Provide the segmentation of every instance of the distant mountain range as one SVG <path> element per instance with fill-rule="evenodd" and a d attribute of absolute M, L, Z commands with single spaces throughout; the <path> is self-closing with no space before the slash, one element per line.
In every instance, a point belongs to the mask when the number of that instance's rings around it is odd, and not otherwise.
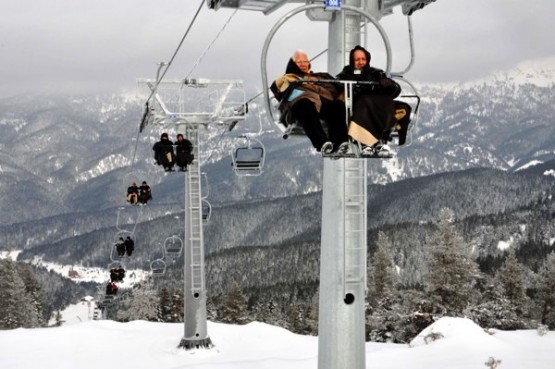
<path fill-rule="evenodd" d="M 181 229 L 175 215 L 181 214 L 183 198 L 183 176 L 178 173 L 165 173 L 153 163 L 151 147 L 163 130 L 151 127 L 138 136 L 143 100 L 132 94 L 115 94 L 107 96 L 21 96 L 0 100 L 0 249 L 27 249 L 21 257 L 29 257 L 34 253 L 69 262 L 83 261 L 96 266 L 106 259 L 105 252 L 115 233 L 117 208 L 124 205 L 124 192 L 130 180 L 146 180 L 153 186 L 154 200 L 139 222 L 157 219 L 152 225 L 158 235 L 143 235 L 151 243 Z M 400 149 L 396 158 L 389 160 L 369 160 L 369 212 L 369 227 L 433 218 L 438 207 L 451 205 L 460 217 L 509 211 L 514 206 L 529 206 L 552 187 L 555 153 L 555 63 L 552 58 L 531 62 L 482 80 L 458 85 L 418 86 L 422 104 L 408 144 Z M 319 209 L 322 169 L 322 160 L 304 138 L 282 139 L 276 127 L 265 122 L 258 137 L 265 145 L 266 159 L 263 174 L 258 177 L 236 177 L 231 170 L 231 153 L 240 143 L 238 135 L 243 132 L 259 132 L 257 110 L 251 107 L 251 116 L 230 133 L 217 126 L 201 132 L 204 150 L 200 158 L 209 183 L 202 189 L 214 207 L 212 224 L 206 228 L 208 251 L 213 252 L 240 245 L 283 244 L 319 238 Z M 292 221 L 285 209 L 293 205 L 303 214 L 314 213 L 304 224 L 294 216 Z M 508 182 L 499 188 L 499 199 L 492 186 L 497 181 Z M 142 254 L 138 250 L 140 259 L 147 260 L 155 255 Z M 467 170 L 473 168 L 490 168 L 489 172 Z M 126 220 L 134 222 L 133 215 L 126 212 Z M 280 231 L 271 229 L 279 224 L 285 227 Z M 518 190 L 536 186 L 537 190 Z"/>

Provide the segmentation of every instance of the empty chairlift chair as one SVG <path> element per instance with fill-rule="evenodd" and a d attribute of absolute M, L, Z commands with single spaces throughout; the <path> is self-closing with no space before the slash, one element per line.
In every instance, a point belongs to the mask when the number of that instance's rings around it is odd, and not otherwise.
<path fill-rule="evenodd" d="M 246 136 L 240 136 L 241 141 L 240 144 L 234 147 L 232 154 L 232 165 L 237 176 L 257 176 L 261 174 L 264 165 L 265 155 L 265 150 L 261 141 L 252 137 Z"/>
<path fill-rule="evenodd" d="M 175 235 L 172 235 L 165 240 L 164 245 L 165 253 L 168 257 L 175 258 L 180 256 L 182 252 L 183 248 L 183 242 L 181 238 Z"/>
<path fill-rule="evenodd" d="M 162 259 L 156 259 L 150 262 L 150 269 L 153 276 L 162 276 L 165 274 L 166 270 L 166 264 L 164 260 Z"/>
<path fill-rule="evenodd" d="M 202 199 L 202 216 L 203 224 L 207 224 L 209 222 L 211 215 L 212 209 L 211 205 L 206 199 Z"/>

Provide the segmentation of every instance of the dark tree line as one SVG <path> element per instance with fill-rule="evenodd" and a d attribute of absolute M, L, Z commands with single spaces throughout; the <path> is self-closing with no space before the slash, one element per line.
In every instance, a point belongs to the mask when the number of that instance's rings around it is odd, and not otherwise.
<path fill-rule="evenodd" d="M 0 260 L 0 329 L 29 328 L 45 326 L 48 323 L 49 313 L 47 302 L 40 285 L 34 274 L 29 266 L 24 264 L 19 264 L 9 258 Z"/>

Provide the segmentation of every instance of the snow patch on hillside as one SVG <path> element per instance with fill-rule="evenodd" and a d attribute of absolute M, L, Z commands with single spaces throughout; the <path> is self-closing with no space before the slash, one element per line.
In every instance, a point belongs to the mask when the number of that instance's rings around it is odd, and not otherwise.
<path fill-rule="evenodd" d="M 5 259 L 10 258 L 14 261 L 16 261 L 18 256 L 22 251 L 23 250 L 14 250 L 10 251 L 0 251 L 0 259 Z"/>
<path fill-rule="evenodd" d="M 521 166 L 516 169 L 515 168 L 515 172 L 526 169 L 530 167 L 538 165 L 543 164 L 543 162 L 538 160 L 533 160 Z"/>
<path fill-rule="evenodd" d="M 503 251 L 508 249 L 509 248 L 510 248 L 514 241 L 514 239 L 512 235 L 508 241 L 504 241 L 502 240 L 498 241 L 497 248 L 498 249 Z"/>
<path fill-rule="evenodd" d="M 107 283 L 109 279 L 109 272 L 107 268 L 90 267 L 86 267 L 78 265 L 63 265 L 51 262 L 45 262 L 39 257 L 35 257 L 31 263 L 38 266 L 41 266 L 62 276 L 77 282 L 93 282 L 101 284 Z M 146 279 L 150 274 L 149 272 L 139 269 L 126 269 L 126 274 L 123 282 L 118 282 L 117 285 L 121 288 L 130 288 L 134 285 Z M 70 274 L 77 276 L 70 279 Z"/>
<path fill-rule="evenodd" d="M 121 154 L 117 154 L 113 155 L 110 155 L 100 160 L 96 166 L 85 172 L 79 174 L 76 178 L 76 182 L 85 182 L 91 179 L 102 175 L 113 170 L 131 165 L 131 162 L 128 158 Z"/>

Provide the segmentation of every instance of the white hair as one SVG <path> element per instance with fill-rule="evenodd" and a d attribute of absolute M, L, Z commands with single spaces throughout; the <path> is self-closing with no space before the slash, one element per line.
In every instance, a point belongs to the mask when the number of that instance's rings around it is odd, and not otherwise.
<path fill-rule="evenodd" d="M 308 55 L 305 51 L 301 49 L 296 49 L 298 50 L 295 50 L 292 56 L 292 58 L 295 62 L 296 57 L 300 55 L 303 55 L 307 57 L 308 60 Z"/>

